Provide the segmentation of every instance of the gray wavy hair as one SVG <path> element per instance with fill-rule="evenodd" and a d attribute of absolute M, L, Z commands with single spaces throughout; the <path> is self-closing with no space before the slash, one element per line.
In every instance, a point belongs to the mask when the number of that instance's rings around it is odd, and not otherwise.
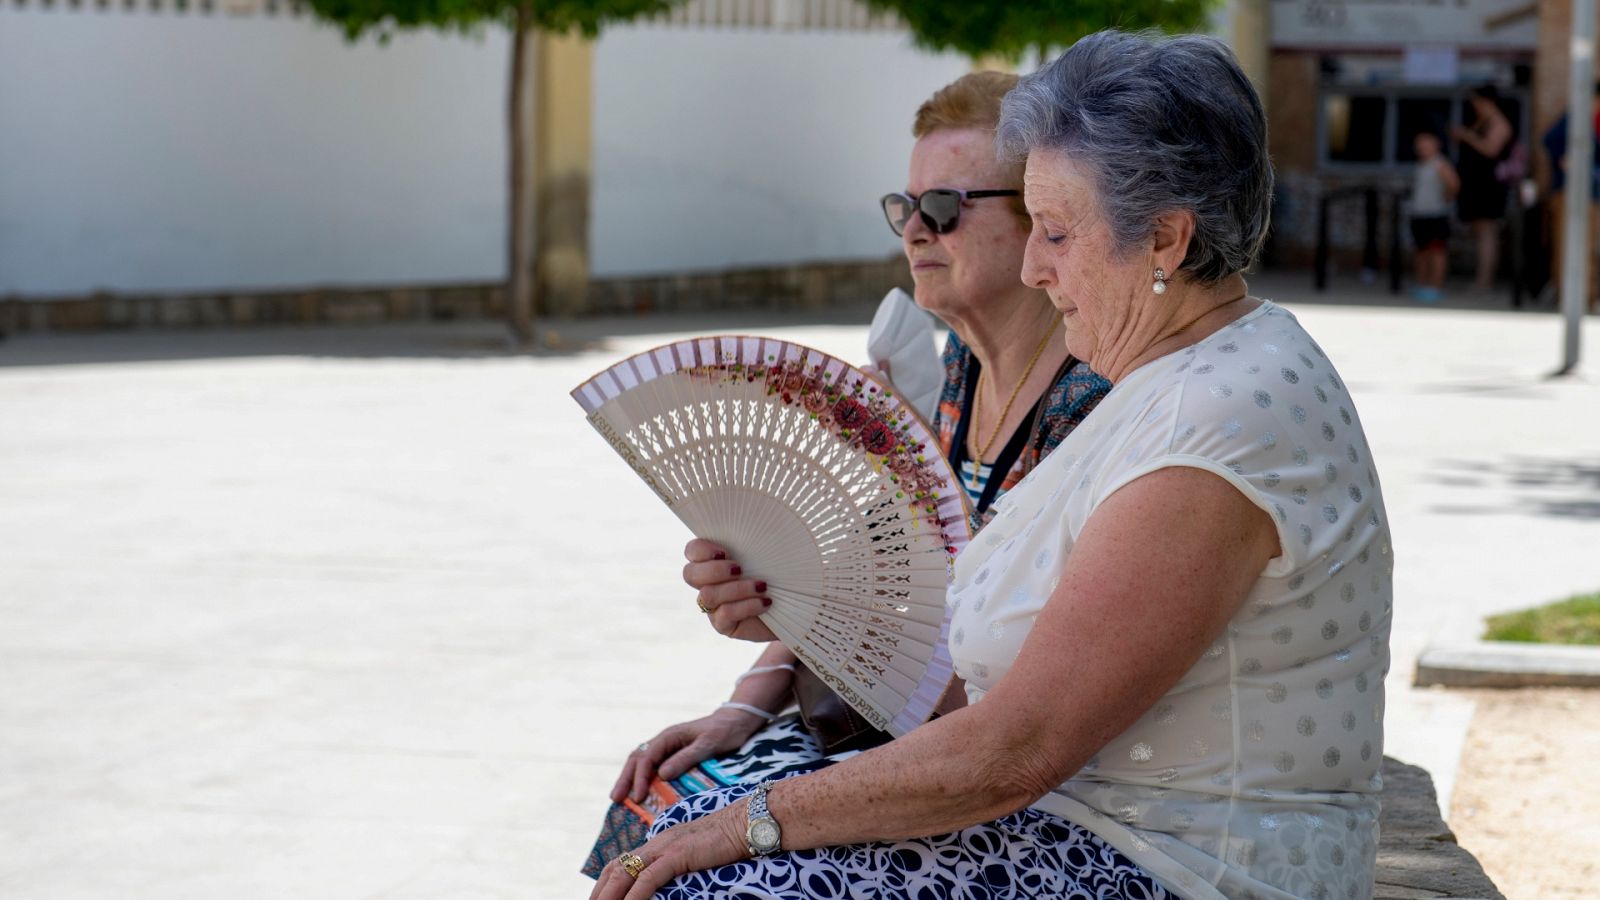
<path fill-rule="evenodd" d="M 1101 209 L 1119 251 L 1128 251 L 1149 237 L 1160 214 L 1187 209 L 1195 218 L 1195 231 L 1179 271 L 1201 285 L 1209 285 L 1250 267 L 1269 229 L 1273 176 L 1268 154 L 1265 114 L 1259 97 L 1225 44 L 1213 38 L 1101 31 L 1081 39 L 1044 68 L 1023 78 L 1004 100 L 996 139 L 1003 157 L 1016 159 L 1040 149 L 1064 152 L 1085 171 L 1099 194 Z"/>

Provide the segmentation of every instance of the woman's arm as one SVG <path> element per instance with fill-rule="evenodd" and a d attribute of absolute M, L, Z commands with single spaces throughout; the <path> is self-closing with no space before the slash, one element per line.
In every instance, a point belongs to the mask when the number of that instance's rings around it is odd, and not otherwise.
<path fill-rule="evenodd" d="M 1056 592 L 1039 615 L 1010 672 L 979 704 L 937 720 L 882 748 L 773 790 L 768 802 L 784 831 L 784 846 L 792 849 L 942 833 L 996 818 L 1031 804 L 1075 773 L 1099 748 L 1131 725 L 1191 668 L 1228 622 L 1278 547 L 1276 532 L 1268 516 L 1220 477 L 1194 468 L 1168 468 L 1137 479 L 1103 502 L 1078 539 Z"/>
<path fill-rule="evenodd" d="M 1508 120 L 1502 116 L 1496 116 L 1490 120 L 1488 128 L 1481 135 L 1474 130 L 1463 126 L 1454 126 L 1451 131 L 1457 139 L 1470 146 L 1481 155 L 1490 159 L 1496 159 L 1505 148 L 1512 136 L 1512 129 Z"/>
<path fill-rule="evenodd" d="M 1434 163 L 1444 187 L 1447 197 L 1453 198 L 1459 193 L 1460 185 L 1459 177 L 1453 165 L 1441 154 L 1435 157 Z"/>
<path fill-rule="evenodd" d="M 1041 611 L 1011 670 L 982 702 L 933 721 L 904 737 L 819 772 L 781 782 L 769 793 L 769 807 L 782 829 L 784 850 L 943 833 L 999 817 L 1029 805 L 1074 774 L 1100 747 L 1130 726 L 1185 674 L 1229 621 L 1278 547 L 1276 531 L 1268 515 L 1220 477 L 1194 468 L 1167 468 L 1134 480 L 1101 504 L 1079 536 L 1055 594 Z M 710 816 L 668 830 L 638 851 L 649 866 L 635 883 L 617 869 L 625 884 L 603 879 L 595 896 L 642 898 L 678 874 L 743 858 L 746 803 L 742 800 Z"/>
<path fill-rule="evenodd" d="M 610 795 L 613 802 L 620 803 L 625 797 L 641 803 L 648 792 L 651 778 L 657 775 L 668 780 L 675 778 L 706 759 L 736 750 L 766 723 L 767 719 L 741 707 L 751 707 L 775 714 L 783 710 L 791 701 L 796 657 L 781 643 L 774 642 L 766 647 L 753 666 L 737 679 L 729 701 L 705 717 L 669 726 L 630 753 Z"/>

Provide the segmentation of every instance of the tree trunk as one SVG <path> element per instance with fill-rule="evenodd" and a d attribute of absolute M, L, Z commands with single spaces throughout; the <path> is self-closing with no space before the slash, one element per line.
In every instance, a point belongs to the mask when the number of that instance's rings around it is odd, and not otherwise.
<path fill-rule="evenodd" d="M 515 15 L 510 61 L 510 83 L 508 93 L 508 234 L 507 312 L 509 326 L 516 340 L 526 346 L 534 342 L 533 202 L 529 160 L 529 130 L 531 123 L 526 108 L 527 52 L 531 42 L 533 27 L 531 14 L 527 6 L 517 6 Z"/>

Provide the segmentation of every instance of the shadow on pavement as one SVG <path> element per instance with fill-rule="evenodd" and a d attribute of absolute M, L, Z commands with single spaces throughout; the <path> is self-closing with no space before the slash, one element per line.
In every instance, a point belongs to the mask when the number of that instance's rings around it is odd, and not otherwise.
<path fill-rule="evenodd" d="M 515 346 L 505 325 L 493 320 L 261 326 L 247 328 L 165 329 L 107 332 L 26 332 L 0 341 L 0 368 L 265 357 L 320 357 L 358 359 L 409 358 L 465 359 L 567 356 L 604 349 L 608 338 L 678 332 L 711 334 L 818 325 L 864 326 L 872 320 L 873 303 L 803 311 L 735 310 L 543 321 L 541 325 L 547 344 L 532 349 Z"/>
<path fill-rule="evenodd" d="M 1445 504 L 1432 507 L 1433 512 L 1462 515 L 1519 513 L 1570 519 L 1600 519 L 1600 457 L 1589 459 L 1551 459 L 1513 456 L 1496 463 L 1467 460 L 1443 460 L 1438 465 L 1436 474 L 1426 479 L 1435 484 L 1466 489 L 1493 487 L 1509 492 L 1513 498 L 1509 504 L 1495 505 Z"/>
<path fill-rule="evenodd" d="M 1311 270 L 1271 269 L 1247 274 L 1246 278 L 1252 294 L 1286 304 L 1360 306 L 1396 309 L 1476 311 L 1556 314 L 1557 310 L 1552 304 L 1524 295 L 1521 307 L 1513 305 L 1510 286 L 1500 286 L 1491 291 L 1474 291 L 1469 285 L 1457 282 L 1447 285 L 1442 302 L 1425 304 L 1414 301 L 1406 289 L 1398 293 L 1390 292 L 1387 275 L 1371 283 L 1354 275 L 1334 273 L 1325 292 L 1315 290 Z"/>

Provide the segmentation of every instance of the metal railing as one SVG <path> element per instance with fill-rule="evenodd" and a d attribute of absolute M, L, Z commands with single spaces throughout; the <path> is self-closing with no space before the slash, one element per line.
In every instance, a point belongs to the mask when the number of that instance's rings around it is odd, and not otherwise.
<path fill-rule="evenodd" d="M 1394 293 L 1401 292 L 1404 266 L 1401 235 L 1401 208 L 1405 191 L 1373 185 L 1357 185 L 1330 189 L 1321 194 L 1318 205 L 1317 234 L 1313 273 L 1315 289 L 1320 292 L 1327 289 L 1331 253 L 1330 228 L 1330 207 L 1358 197 L 1363 201 L 1364 227 L 1362 270 L 1376 274 L 1381 267 L 1378 231 L 1380 215 L 1380 195 L 1388 200 L 1390 232 L 1389 252 L 1390 290 Z"/>
<path fill-rule="evenodd" d="M 1315 289 L 1320 292 L 1327 289 L 1331 256 L 1330 215 L 1333 206 L 1360 198 L 1363 204 L 1364 219 L 1362 272 L 1377 274 L 1383 261 L 1379 249 L 1379 224 L 1382 204 L 1386 203 L 1389 230 L 1388 253 L 1389 286 L 1392 293 L 1400 293 L 1405 276 L 1406 255 L 1403 237 L 1405 224 L 1404 205 L 1410 194 L 1409 188 L 1373 185 L 1352 185 L 1325 190 L 1319 197 L 1316 244 L 1313 273 Z M 1529 264 L 1526 227 L 1528 209 L 1522 203 L 1519 191 L 1512 189 L 1509 194 L 1500 240 L 1505 251 L 1501 259 L 1508 280 L 1509 298 L 1512 307 L 1522 307 L 1528 295 Z"/>

